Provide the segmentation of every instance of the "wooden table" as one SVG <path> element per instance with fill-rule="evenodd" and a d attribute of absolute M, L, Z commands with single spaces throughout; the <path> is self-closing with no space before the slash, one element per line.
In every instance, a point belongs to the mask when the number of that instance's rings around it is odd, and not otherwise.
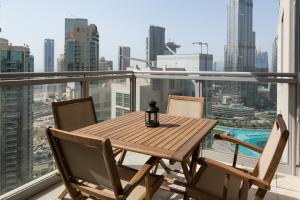
<path fill-rule="evenodd" d="M 113 147 L 119 148 L 148 155 L 167 159 L 174 162 L 177 161 L 181 163 L 187 182 L 191 181 L 195 168 L 193 160 L 197 158 L 199 154 L 199 144 L 217 123 L 217 120 L 199 119 L 172 116 L 164 114 L 159 114 L 160 126 L 155 128 L 145 127 L 144 112 L 133 112 L 123 116 L 73 131 L 79 134 L 86 134 L 96 136 L 102 138 L 109 138 Z M 192 165 L 188 170 L 188 160 L 192 153 Z"/>

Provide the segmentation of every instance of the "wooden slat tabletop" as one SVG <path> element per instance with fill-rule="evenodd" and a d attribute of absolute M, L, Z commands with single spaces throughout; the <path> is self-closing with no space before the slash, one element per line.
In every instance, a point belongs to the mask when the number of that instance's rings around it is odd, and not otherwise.
<path fill-rule="evenodd" d="M 101 138 L 109 138 L 113 146 L 115 147 L 149 155 L 168 159 L 176 161 L 182 161 L 198 146 L 201 141 L 217 123 L 217 120 L 199 119 L 172 116 L 164 114 L 159 114 L 160 126 L 155 128 L 145 127 L 144 112 L 133 112 L 124 116 L 116 118 L 73 131 L 80 134 L 95 136 Z"/>

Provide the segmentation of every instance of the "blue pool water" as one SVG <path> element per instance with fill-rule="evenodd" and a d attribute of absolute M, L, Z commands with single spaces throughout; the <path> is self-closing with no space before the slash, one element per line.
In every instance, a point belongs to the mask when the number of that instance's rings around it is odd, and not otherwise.
<path fill-rule="evenodd" d="M 242 141 L 261 147 L 265 147 L 264 146 L 268 138 L 271 131 L 271 129 L 256 130 L 252 129 L 241 129 L 229 127 L 220 126 L 216 126 L 215 129 L 215 130 L 222 131 Z M 261 155 L 257 153 L 244 147 L 240 146 L 239 151 L 245 155 L 254 157 L 258 157 Z"/>

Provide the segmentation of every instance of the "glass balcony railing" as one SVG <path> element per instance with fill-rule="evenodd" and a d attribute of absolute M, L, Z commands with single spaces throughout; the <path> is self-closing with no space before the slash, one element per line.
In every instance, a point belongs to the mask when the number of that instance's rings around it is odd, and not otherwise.
<path fill-rule="evenodd" d="M 77 72 L 53 73 L 0 74 L 0 91 L 1 101 L 0 110 L 1 138 L 0 195 L 25 184 L 55 170 L 55 164 L 45 134 L 45 128 L 50 125 L 54 125 L 51 105 L 52 101 L 59 101 L 89 96 L 93 96 L 98 121 L 103 121 L 114 118 L 135 110 L 144 111 L 148 106 L 149 100 L 156 100 L 161 113 L 166 112 L 167 104 L 169 95 L 202 96 L 206 97 L 206 117 L 219 119 L 219 123 L 203 143 L 203 153 L 213 153 L 209 155 L 223 159 L 222 154 L 231 155 L 235 149 L 230 143 L 226 145 L 219 143 L 212 138 L 214 133 L 224 133 L 249 143 L 262 147 L 264 146 L 278 110 L 283 107 L 282 100 L 278 101 L 277 96 L 281 88 L 288 87 L 292 92 L 294 86 L 297 82 L 297 74 L 249 73 L 187 72 L 163 72 L 159 71 L 117 72 L 110 72 Z M 292 155 L 295 154 L 296 148 L 290 140 L 282 159 L 282 167 L 283 171 L 291 173 L 295 167 Z M 240 153 L 243 157 L 255 159 L 259 155 L 240 147 Z M 283 104 L 288 104 L 294 100 L 295 95 L 288 98 Z M 289 118 L 287 124 L 293 125 L 295 118 Z M 291 128 L 293 136 L 295 129 Z"/>

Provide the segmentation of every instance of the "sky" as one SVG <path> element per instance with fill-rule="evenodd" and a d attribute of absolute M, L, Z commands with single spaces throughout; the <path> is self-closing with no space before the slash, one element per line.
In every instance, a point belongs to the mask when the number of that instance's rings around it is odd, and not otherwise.
<path fill-rule="evenodd" d="M 0 26 L 2 30 L 0 37 L 8 39 L 13 45 L 22 46 L 25 44 L 29 45 L 32 54 L 35 58 L 35 71 L 43 71 L 43 44 L 45 38 L 50 38 L 55 40 L 55 69 L 57 56 L 64 53 L 64 18 L 88 18 L 89 24 L 95 24 L 98 28 L 99 36 L 100 57 L 104 56 L 108 60 L 113 60 L 114 64 L 114 69 L 117 69 L 117 62 L 118 46 L 127 46 L 131 47 L 131 57 L 146 59 L 146 39 L 150 25 L 154 25 L 161 26 L 166 28 L 166 42 L 172 41 L 182 46 L 177 53 L 196 53 L 200 52 L 200 46 L 191 44 L 194 42 L 207 42 L 209 46 L 209 53 L 213 54 L 215 61 L 224 61 L 224 46 L 227 39 L 227 5 L 230 0 L 47 0 L 0 0 Z M 269 52 L 269 61 L 271 60 L 272 44 L 277 31 L 278 10 L 279 8 L 278 1 L 272 0 L 253 0 L 254 4 L 253 15 L 254 15 L 253 28 L 256 33 L 256 47 Z"/>

